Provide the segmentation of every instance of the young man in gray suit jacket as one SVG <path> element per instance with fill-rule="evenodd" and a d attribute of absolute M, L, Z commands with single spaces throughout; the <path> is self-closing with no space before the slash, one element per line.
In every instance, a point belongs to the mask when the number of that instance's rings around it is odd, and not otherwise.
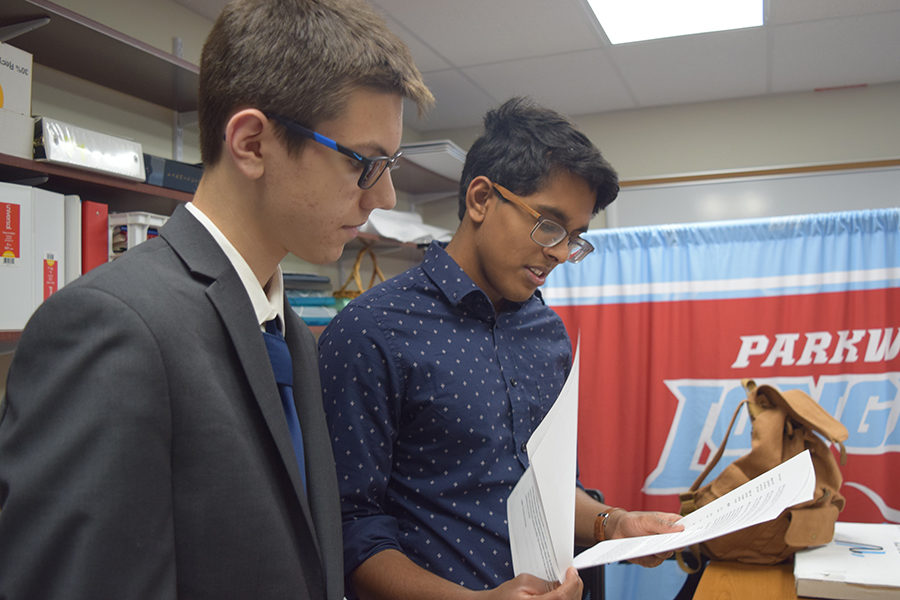
<path fill-rule="evenodd" d="M 339 599 L 343 596 L 340 514 L 333 457 L 324 418 L 313 336 L 286 304 L 279 263 L 289 252 L 317 264 L 335 261 L 374 208 L 391 208 L 396 202 L 389 172 L 401 142 L 402 98 L 409 97 L 422 109 L 433 101 L 406 48 L 367 6 L 354 0 L 238 0 L 225 8 L 204 45 L 200 77 L 199 115 L 204 173 L 192 203 L 178 207 L 159 235 L 54 294 L 37 311 L 23 332 L 10 370 L 0 419 L 0 599 L 148 598 Z M 269 320 L 283 333 L 292 360 L 293 402 L 281 400 L 262 329 Z"/>

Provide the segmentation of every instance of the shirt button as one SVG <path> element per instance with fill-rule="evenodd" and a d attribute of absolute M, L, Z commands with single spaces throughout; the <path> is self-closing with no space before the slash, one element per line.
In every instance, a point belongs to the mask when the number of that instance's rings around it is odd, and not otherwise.
<path fill-rule="evenodd" d="M 510 384 L 512 387 L 516 387 L 517 383 L 517 382 L 515 378 L 510 378 Z"/>
<path fill-rule="evenodd" d="M 521 445 L 521 451 L 523 454 L 527 454 L 527 443 L 523 442 Z"/>

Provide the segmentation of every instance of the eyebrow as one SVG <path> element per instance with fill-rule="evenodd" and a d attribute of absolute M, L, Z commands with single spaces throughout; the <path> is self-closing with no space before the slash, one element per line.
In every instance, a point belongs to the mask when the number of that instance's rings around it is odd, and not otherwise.
<path fill-rule="evenodd" d="M 386 156 L 388 157 L 393 156 L 394 152 L 389 152 L 377 142 L 373 141 L 369 141 L 367 142 L 355 143 L 351 146 L 350 144 L 343 144 L 347 147 L 351 148 L 358 153 L 362 153 L 360 149 L 365 149 L 367 153 L 370 149 L 372 154 L 363 154 L 368 157 L 373 156 Z"/>
<path fill-rule="evenodd" d="M 388 152 L 382 145 L 377 142 L 363 142 L 359 144 L 354 144 L 353 148 L 364 148 L 372 150 L 372 154 L 368 154 L 365 156 L 393 156 L 395 152 Z"/>
<path fill-rule="evenodd" d="M 543 216 L 555 220 L 561 224 L 567 220 L 567 216 L 555 207 L 553 206 L 540 205 L 532 207 Z M 567 232 L 570 234 L 579 234 L 584 233 L 589 230 L 589 223 L 587 226 L 576 228 Z"/>

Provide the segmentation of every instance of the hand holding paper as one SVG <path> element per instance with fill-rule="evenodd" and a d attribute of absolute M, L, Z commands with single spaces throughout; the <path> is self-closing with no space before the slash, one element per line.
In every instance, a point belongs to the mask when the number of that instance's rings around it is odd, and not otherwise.
<path fill-rule="evenodd" d="M 580 361 L 580 350 L 576 349 L 571 371 L 556 402 L 532 435 L 527 444 L 530 465 L 509 496 L 507 508 L 514 574 L 529 573 L 545 580 L 563 582 L 566 568 L 572 565 L 574 537 L 578 373 Z"/>
<path fill-rule="evenodd" d="M 686 529 L 677 533 L 610 540 L 596 545 L 575 557 L 574 566 L 579 569 L 674 550 L 692 545 L 773 519 L 790 506 L 811 500 L 814 494 L 815 476 L 810 456 L 807 450 L 737 488 L 678 521 Z"/>
<path fill-rule="evenodd" d="M 566 568 L 573 565 L 578 569 L 672 551 L 724 535 L 775 518 L 786 508 L 813 499 L 815 476 L 809 452 L 805 451 L 678 521 L 684 531 L 603 541 L 573 558 L 575 506 L 575 478 L 580 350 L 576 349 L 572 370 L 556 402 L 526 444 L 531 464 L 509 496 L 507 509 L 514 573 L 528 573 L 549 581 L 563 581 Z"/>

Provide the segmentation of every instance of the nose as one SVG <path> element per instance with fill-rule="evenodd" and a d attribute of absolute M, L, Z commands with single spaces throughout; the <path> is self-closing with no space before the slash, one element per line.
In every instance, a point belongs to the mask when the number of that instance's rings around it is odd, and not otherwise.
<path fill-rule="evenodd" d="M 565 238 L 552 247 L 544 247 L 544 253 L 559 264 L 563 263 L 568 259 L 569 253 L 569 238 Z"/>
<path fill-rule="evenodd" d="M 363 197 L 362 201 L 365 207 L 369 210 L 376 208 L 380 208 L 386 210 L 390 210 L 396 206 L 396 194 L 391 177 L 390 170 L 386 170 L 378 181 L 369 190 L 363 190 Z"/>

